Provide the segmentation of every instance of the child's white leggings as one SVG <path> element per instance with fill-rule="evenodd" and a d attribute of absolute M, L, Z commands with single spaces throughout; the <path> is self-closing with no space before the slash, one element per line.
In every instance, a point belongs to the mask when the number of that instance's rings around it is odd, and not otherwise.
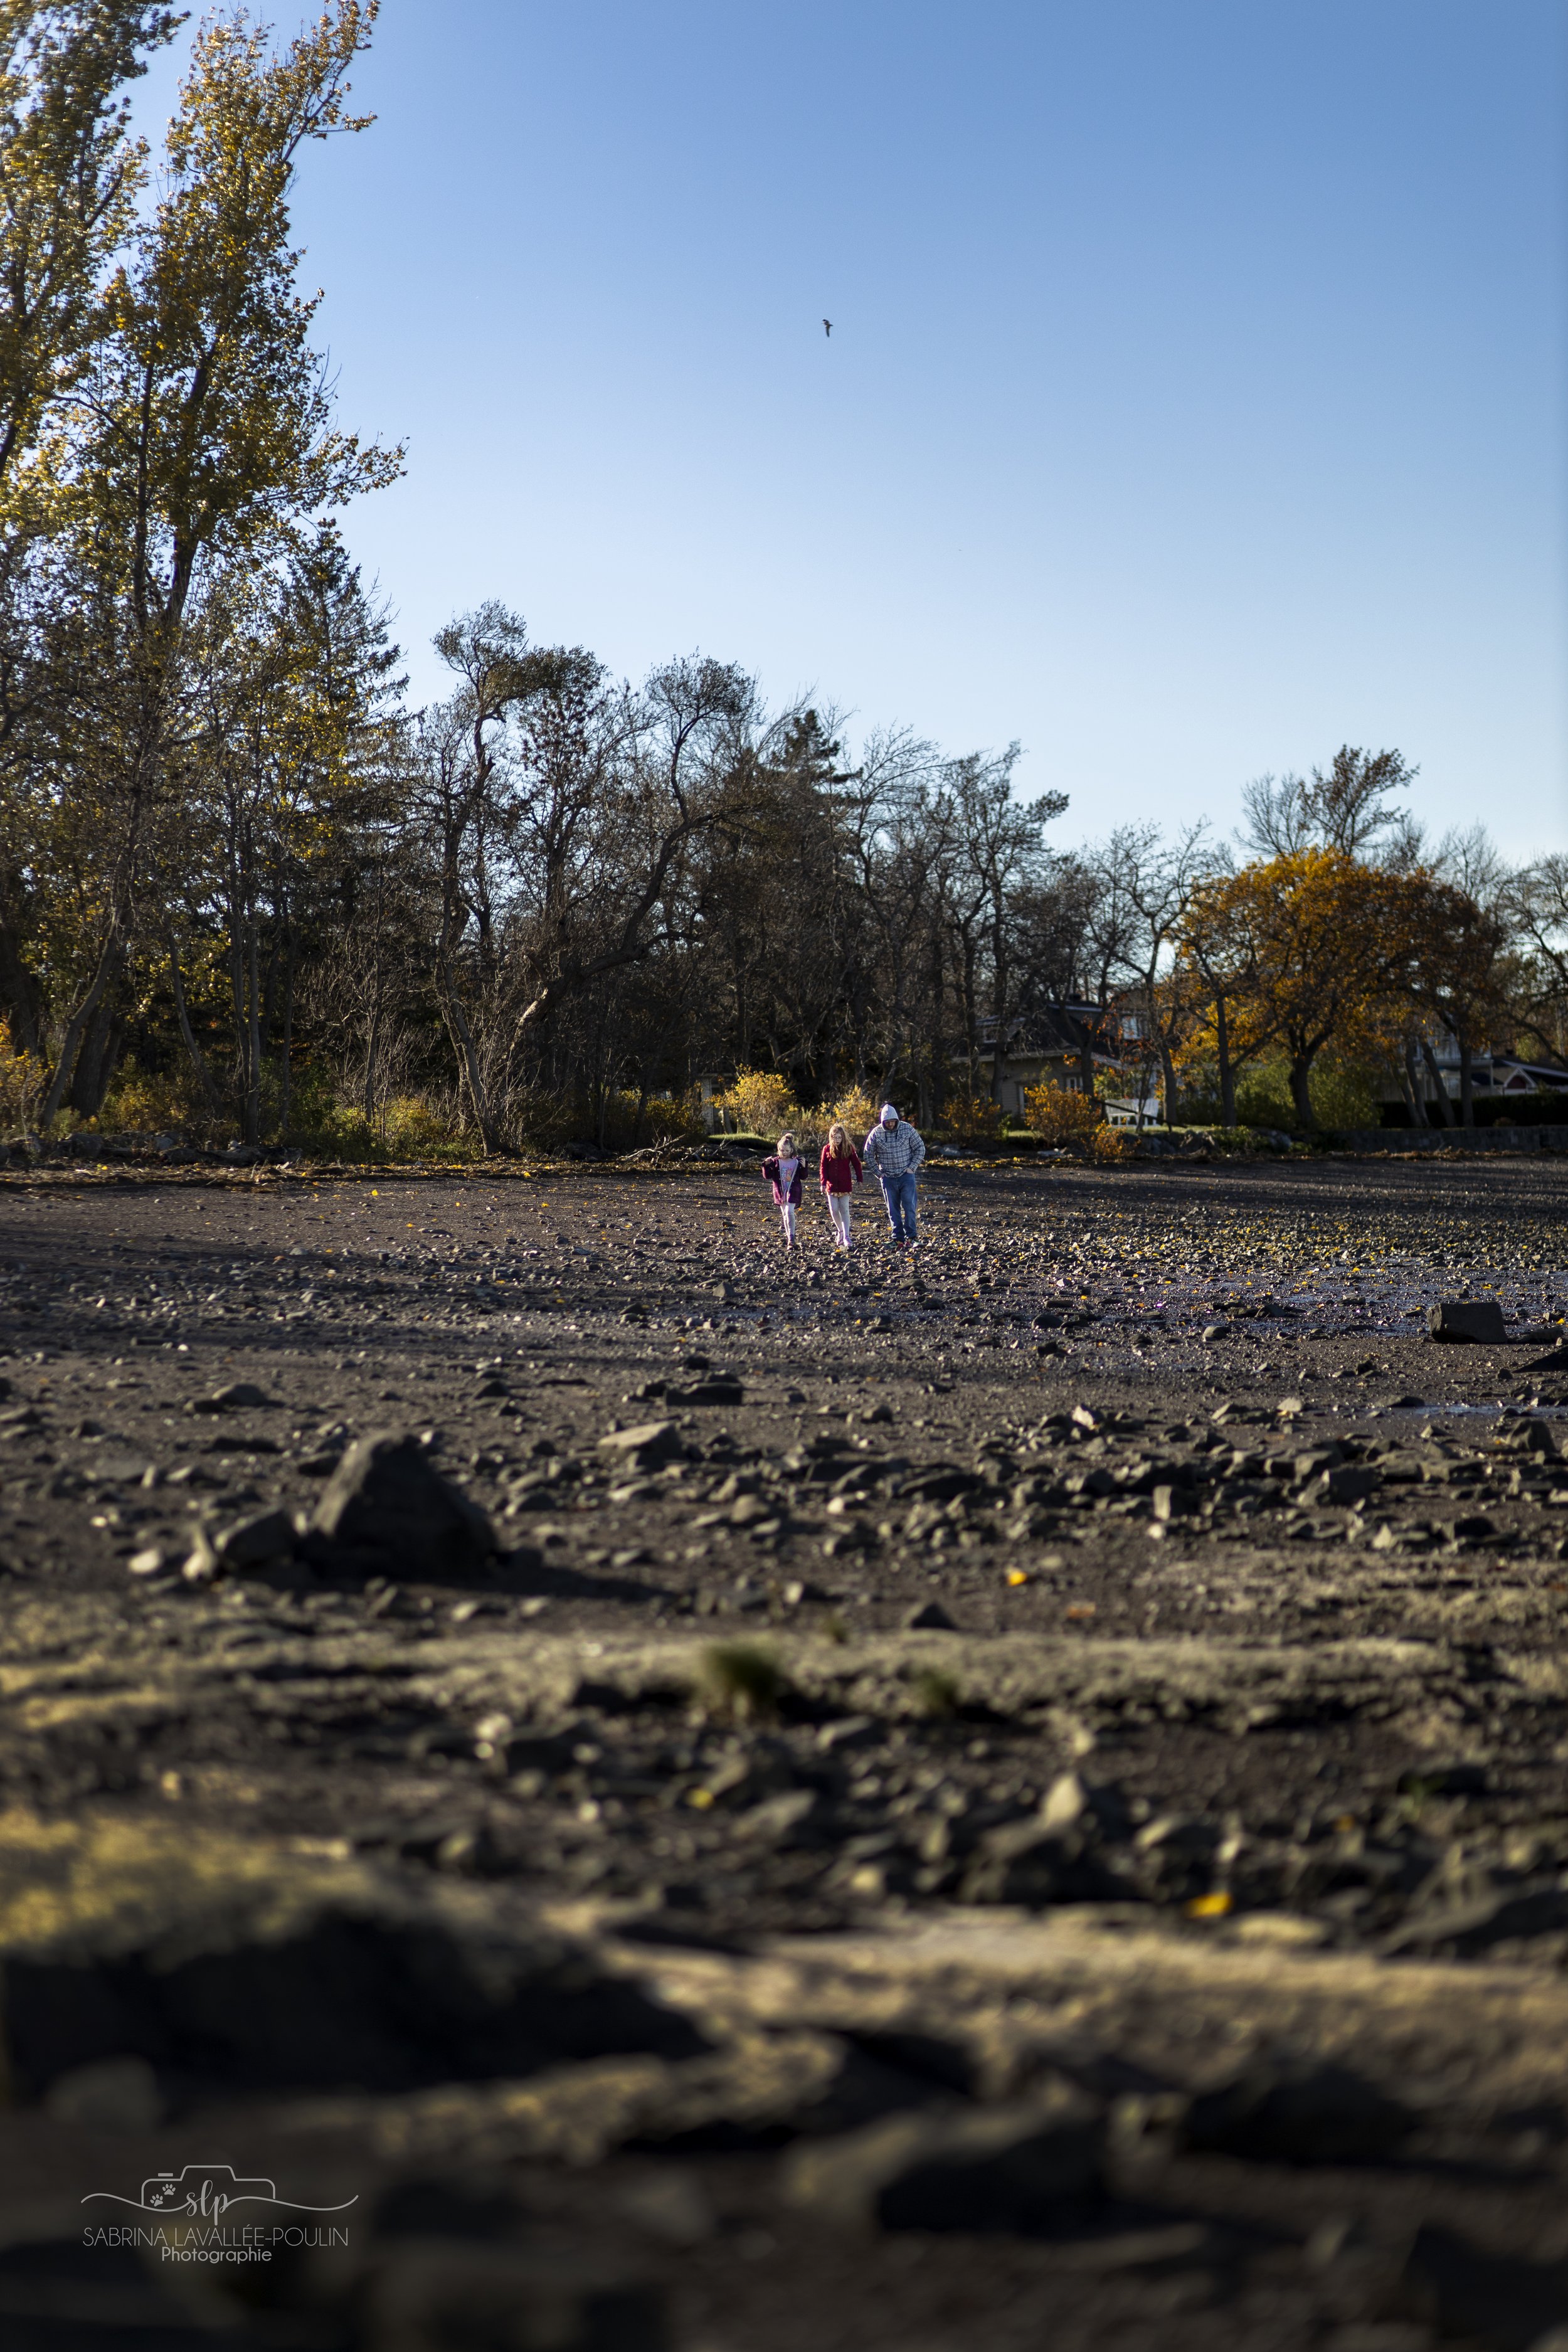
<path fill-rule="evenodd" d="M 779 1206 L 783 1226 L 787 1244 L 793 1247 L 795 1239 L 796 1210 L 795 1204 L 785 1202 Z"/>
<path fill-rule="evenodd" d="M 826 1198 L 835 1227 L 837 1245 L 847 1249 L 851 1245 L 851 1195 L 827 1192 Z"/>

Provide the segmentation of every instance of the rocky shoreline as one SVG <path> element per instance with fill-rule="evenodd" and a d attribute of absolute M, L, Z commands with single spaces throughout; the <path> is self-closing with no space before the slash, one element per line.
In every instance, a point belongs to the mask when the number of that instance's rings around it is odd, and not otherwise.
<path fill-rule="evenodd" d="M 1488 1162 L 936 1170 L 914 1264 L 809 1245 L 784 1262 L 752 1171 L 726 1165 L 321 1180 L 179 1172 L 0 1178 L 1 2003 L 13 2102 L 0 2120 L 0 2312 L 18 2345 L 617 2347 L 1151 2346 L 1533 2347 L 1568 2322 L 1568 2105 L 1556 2081 L 1568 1935 L 1568 1465 L 1560 1315 L 1568 1305 L 1568 1222 L 1547 1169 Z M 215 2158 L 306 2205 L 348 2204 L 345 2243 L 240 2251 L 81 2240 L 142 2183 Z M 1489 1341 L 1436 1345 L 1426 1326 L 1444 1301 L 1498 1309 Z"/>

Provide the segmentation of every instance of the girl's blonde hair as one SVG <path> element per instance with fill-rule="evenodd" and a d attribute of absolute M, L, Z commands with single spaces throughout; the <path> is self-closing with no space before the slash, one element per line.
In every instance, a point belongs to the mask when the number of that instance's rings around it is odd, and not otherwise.
<path fill-rule="evenodd" d="M 847 1156 L 850 1148 L 847 1131 L 843 1120 L 834 1120 L 829 1127 L 826 1139 L 829 1153 L 834 1157 Z"/>
<path fill-rule="evenodd" d="M 787 1130 L 778 1138 L 776 1149 L 780 1153 L 784 1153 L 792 1150 L 795 1144 L 795 1138 L 791 1131 Z"/>

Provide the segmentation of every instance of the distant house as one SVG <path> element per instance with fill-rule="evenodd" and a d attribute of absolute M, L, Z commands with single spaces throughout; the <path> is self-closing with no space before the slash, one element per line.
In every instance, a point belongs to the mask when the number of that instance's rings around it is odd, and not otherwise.
<path fill-rule="evenodd" d="M 1499 1100 L 1506 1096 L 1527 1096 L 1539 1092 L 1568 1092 L 1568 1071 L 1552 1066 L 1531 1064 L 1513 1055 L 1479 1054 L 1473 1055 L 1471 1076 L 1476 1102 Z M 1458 1054 L 1451 1047 L 1436 1051 L 1433 1056 L 1444 1095 L 1457 1104 L 1462 1092 Z M 1384 1079 L 1376 1093 L 1379 1103 L 1400 1122 L 1409 1115 L 1402 1084 L 1391 1075 Z M 1416 1063 L 1415 1075 L 1422 1102 L 1435 1110 L 1438 1097 L 1430 1069 L 1424 1058 Z"/>
<path fill-rule="evenodd" d="M 1121 1048 L 1128 1029 L 1124 1017 L 1110 1008 L 1087 1003 L 1050 1003 L 1009 1021 L 1000 1040 L 995 1020 L 981 1022 L 975 1059 L 976 1081 L 1007 1117 L 1026 1117 L 1026 1091 L 1043 1083 L 1053 1083 L 1070 1092 L 1093 1093 L 1097 1078 L 1108 1073 L 1137 1075 Z M 1145 1119 L 1159 1116 L 1158 1103 L 1144 1111 Z M 1130 1115 L 1136 1120 L 1136 1103 Z"/>

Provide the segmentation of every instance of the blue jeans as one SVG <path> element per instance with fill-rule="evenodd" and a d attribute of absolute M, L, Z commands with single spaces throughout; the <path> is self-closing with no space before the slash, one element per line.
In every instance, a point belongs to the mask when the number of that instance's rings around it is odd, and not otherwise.
<path fill-rule="evenodd" d="M 916 1190 L 916 1173 L 910 1170 L 896 1176 L 883 1176 L 879 1179 L 886 1204 L 893 1240 L 896 1244 L 905 1240 L 911 1244 L 917 1242 Z"/>

